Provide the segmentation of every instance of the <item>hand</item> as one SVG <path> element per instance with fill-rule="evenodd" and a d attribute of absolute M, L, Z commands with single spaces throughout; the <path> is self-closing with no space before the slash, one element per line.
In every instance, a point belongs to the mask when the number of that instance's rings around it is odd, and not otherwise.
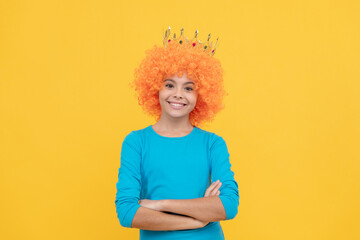
<path fill-rule="evenodd" d="M 214 196 L 218 196 L 220 193 L 219 188 L 220 188 L 222 184 L 219 179 L 218 181 L 212 183 L 208 188 L 205 193 L 204 197 Z"/>
<path fill-rule="evenodd" d="M 197 229 L 198 228 L 201 228 L 205 226 L 209 223 L 208 221 L 204 222 L 206 221 L 203 221 L 193 218 L 194 220 L 198 225 Z"/>
<path fill-rule="evenodd" d="M 162 201 L 160 200 L 153 200 L 147 199 L 143 199 L 139 201 L 139 203 L 141 206 L 149 208 L 154 210 L 161 211 L 162 211 Z"/>

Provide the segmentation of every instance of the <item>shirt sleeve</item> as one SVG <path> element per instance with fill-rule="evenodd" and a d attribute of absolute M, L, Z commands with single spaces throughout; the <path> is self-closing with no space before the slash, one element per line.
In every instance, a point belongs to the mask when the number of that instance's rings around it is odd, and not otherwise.
<path fill-rule="evenodd" d="M 141 189 L 141 175 L 140 171 L 141 153 L 141 142 L 139 138 L 140 137 L 136 132 L 132 131 L 125 138 L 122 144 L 121 155 L 121 162 L 120 167 L 118 173 L 118 181 L 116 185 L 117 189 L 116 198 L 115 202 L 117 215 L 120 223 L 123 227 L 131 228 L 132 221 L 136 212 L 140 206 L 139 202 Z"/>
<path fill-rule="evenodd" d="M 237 214 L 239 202 L 239 196 L 238 185 L 234 178 L 234 173 L 231 169 L 231 164 L 229 159 L 230 153 L 229 155 L 228 149 L 226 143 L 223 138 L 213 133 L 213 140 L 210 148 L 211 168 L 211 178 L 212 182 L 219 180 L 222 184 L 220 188 L 220 193 L 219 197 L 223 204 L 226 214 L 226 220 L 234 219 Z"/>

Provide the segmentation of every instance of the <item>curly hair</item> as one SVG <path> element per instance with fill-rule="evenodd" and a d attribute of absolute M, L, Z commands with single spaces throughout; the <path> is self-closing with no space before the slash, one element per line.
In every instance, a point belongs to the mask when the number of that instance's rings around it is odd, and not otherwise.
<path fill-rule="evenodd" d="M 228 95 L 223 86 L 223 70 L 220 61 L 207 53 L 204 52 L 202 48 L 197 45 L 195 47 L 177 43 L 174 41 L 169 43 L 166 47 L 160 47 L 155 44 L 152 48 L 145 51 L 146 55 L 134 72 L 134 80 L 130 83 L 130 87 L 134 89 L 137 94 L 138 103 L 148 115 L 155 116 L 157 121 L 161 118 L 161 106 L 159 102 L 159 90 L 161 90 L 165 77 L 172 76 L 176 73 L 180 78 L 185 70 L 188 77 L 195 82 L 195 89 L 198 94 L 196 105 L 189 115 L 189 120 L 194 126 L 198 126 L 207 121 L 212 121 L 217 113 L 225 107 L 222 101 L 224 96 Z"/>

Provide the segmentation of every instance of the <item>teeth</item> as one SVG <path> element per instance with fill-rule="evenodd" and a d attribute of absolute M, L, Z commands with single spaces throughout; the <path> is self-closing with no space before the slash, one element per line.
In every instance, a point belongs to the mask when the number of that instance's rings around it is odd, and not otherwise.
<path fill-rule="evenodd" d="M 176 106 L 184 106 L 184 104 L 170 103 L 171 105 Z"/>

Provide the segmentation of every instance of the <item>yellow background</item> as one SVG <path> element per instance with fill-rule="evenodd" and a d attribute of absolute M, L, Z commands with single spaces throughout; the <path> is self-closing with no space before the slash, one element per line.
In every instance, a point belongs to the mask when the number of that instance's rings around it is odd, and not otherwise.
<path fill-rule="evenodd" d="M 239 185 L 240 203 L 236 219 L 221 222 L 227 240 L 298 240 L 359 239 L 360 193 L 360 139 L 359 58 L 360 54 L 359 13 L 360 5 L 358 1 L 287 1 L 75 1 L 11 1 L 1 0 L 0 5 L 0 165 L 0 239 L 138 239 L 139 230 L 123 228 L 118 222 L 114 203 L 122 140 L 129 132 L 155 123 L 153 119 L 144 114 L 128 86 L 135 68 L 145 56 L 145 50 L 162 42 L 163 30 L 169 26 L 178 34 L 182 26 L 186 36 L 193 37 L 195 30 L 199 30 L 199 39 L 204 41 L 210 32 L 214 40 L 219 35 L 219 47 L 214 57 L 220 59 L 224 68 L 225 89 L 230 93 L 225 99 L 226 108 L 204 129 L 218 134 L 226 140 L 235 177 Z"/>

